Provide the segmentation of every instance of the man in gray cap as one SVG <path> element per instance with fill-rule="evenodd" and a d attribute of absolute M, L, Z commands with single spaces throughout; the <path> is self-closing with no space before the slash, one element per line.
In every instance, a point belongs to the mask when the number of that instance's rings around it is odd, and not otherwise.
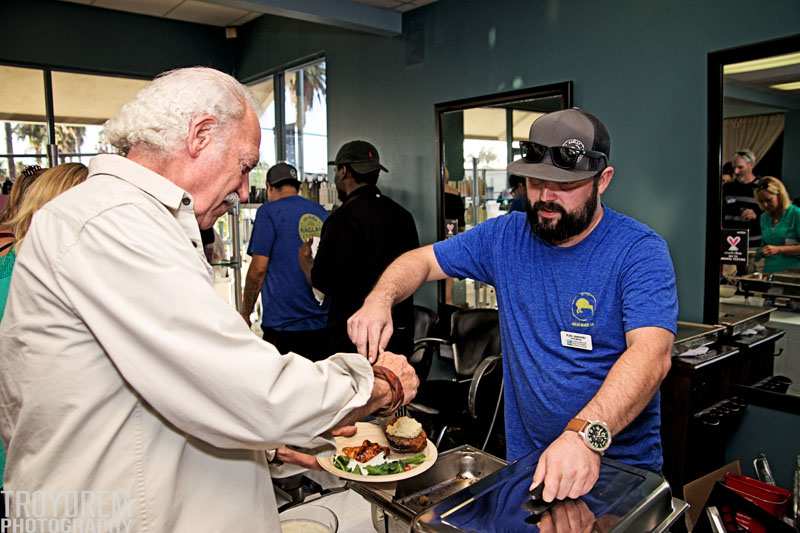
<path fill-rule="evenodd" d="M 522 158 L 509 165 L 508 172 L 527 177 L 527 212 L 495 218 L 453 238 L 404 254 L 385 271 L 363 306 L 349 321 L 350 336 L 369 358 L 377 355 L 391 324 L 389 306 L 413 293 L 422 283 L 448 277 L 473 278 L 496 287 L 500 317 L 505 383 L 505 419 L 508 460 L 513 460 L 537 450 L 542 452 L 531 487 L 544 483 L 544 500 L 576 498 L 590 491 L 599 476 L 600 455 L 658 472 L 662 466 L 658 387 L 670 367 L 671 347 L 676 329 L 677 307 L 674 273 L 666 243 L 652 229 L 603 205 L 600 200 L 615 174 L 609 163 L 610 139 L 606 128 L 595 116 L 574 108 L 543 115 L 532 124 L 528 141 L 521 142 Z"/>
<path fill-rule="evenodd" d="M 333 212 L 324 225 L 316 258 L 311 259 L 310 245 L 301 250 L 301 259 L 314 287 L 325 294 L 330 306 L 328 325 L 331 345 L 330 350 L 336 352 L 355 352 L 357 348 L 351 341 L 347 329 L 347 319 L 359 309 L 380 275 L 389 264 L 402 254 L 419 246 L 419 240 L 413 217 L 408 211 L 378 190 L 377 183 L 380 171 L 389 172 L 381 163 L 377 149 L 371 143 L 361 140 L 345 143 L 330 164 L 336 166 L 335 183 L 342 206 Z M 407 355 L 411 353 L 413 346 L 413 300 L 410 296 L 390 308 L 394 328 L 385 337 L 380 349 Z"/>
<path fill-rule="evenodd" d="M 248 250 L 252 259 L 248 270 L 243 297 L 242 316 L 249 325 L 254 305 L 260 292 L 263 312 L 262 321 L 263 339 L 275 345 L 282 354 L 293 352 L 305 356 L 314 361 L 324 359 L 331 353 L 327 348 L 327 306 L 317 302 L 299 264 L 297 251 L 304 242 L 320 235 L 323 223 L 327 218 L 327 213 L 321 205 L 299 196 L 300 184 L 296 168 L 286 162 L 279 162 L 267 171 L 268 202 L 258 209 Z"/>

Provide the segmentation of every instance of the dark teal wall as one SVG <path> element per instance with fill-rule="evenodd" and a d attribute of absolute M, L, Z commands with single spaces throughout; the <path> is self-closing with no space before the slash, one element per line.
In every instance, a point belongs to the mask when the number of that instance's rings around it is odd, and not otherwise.
<path fill-rule="evenodd" d="M 384 38 L 264 16 L 243 27 L 238 68 L 240 76 L 253 76 L 304 55 L 326 52 L 329 70 L 329 150 L 335 150 L 343 141 L 359 136 L 375 141 L 392 172 L 381 180 L 385 189 L 414 212 L 423 240 L 435 240 L 435 153 L 433 104 L 439 102 L 573 79 L 576 104 L 598 115 L 611 130 L 617 176 L 606 198 L 608 204 L 651 225 L 668 239 L 678 275 L 682 318 L 699 321 L 702 317 L 706 174 L 706 70 L 708 52 L 798 33 L 800 26 L 800 1 L 773 0 L 756 4 L 748 0 L 703 1 L 683 0 L 575 0 L 570 2 L 555 0 L 441 0 L 404 16 L 404 27 L 424 26 L 424 63 L 406 67 L 406 37 Z"/>
<path fill-rule="evenodd" d="M 0 18 L 3 22 L 3 28 L 0 32 L 0 63 L 19 63 L 151 77 L 160 72 L 177 67 L 198 65 L 211 66 L 231 72 L 234 62 L 234 53 L 224 36 L 224 28 L 163 19 L 51 0 L 5 0 L 0 3 Z"/>

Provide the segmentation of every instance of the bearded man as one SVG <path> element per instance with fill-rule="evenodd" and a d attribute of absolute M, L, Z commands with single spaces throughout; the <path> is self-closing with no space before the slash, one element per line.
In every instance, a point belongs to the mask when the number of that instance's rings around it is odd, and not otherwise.
<path fill-rule="evenodd" d="M 392 330 L 390 307 L 414 292 L 422 283 L 451 277 L 470 278 L 494 285 L 497 293 L 504 367 L 507 458 L 512 461 L 537 450 L 542 452 L 533 476 L 532 488 L 544 482 L 544 500 L 576 498 L 590 491 L 598 478 L 601 454 L 630 465 L 658 472 L 662 464 L 658 387 L 669 370 L 678 309 L 674 271 L 665 241 L 648 227 L 603 205 L 601 200 L 615 173 L 609 163 L 610 141 L 607 129 L 597 118 L 576 108 L 543 115 L 532 124 L 528 141 L 521 142 L 522 158 L 509 165 L 508 172 L 527 177 L 527 214 L 517 213 L 492 219 L 456 237 L 406 253 L 390 265 L 347 327 L 359 351 L 373 359 Z"/>

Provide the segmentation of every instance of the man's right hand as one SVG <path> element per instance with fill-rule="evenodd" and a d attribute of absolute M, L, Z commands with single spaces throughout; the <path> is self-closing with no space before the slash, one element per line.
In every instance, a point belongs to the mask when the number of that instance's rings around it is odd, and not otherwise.
<path fill-rule="evenodd" d="M 403 387 L 404 395 L 403 405 L 406 405 L 412 401 L 416 395 L 419 384 L 419 379 L 414 369 L 408 362 L 405 356 L 395 354 L 391 352 L 383 352 L 377 359 L 376 364 L 386 368 L 395 374 L 399 379 Z"/>
<path fill-rule="evenodd" d="M 743 209 L 741 212 L 741 218 L 746 221 L 750 221 L 754 220 L 758 217 L 757 216 L 754 210 L 750 209 Z"/>
<path fill-rule="evenodd" d="M 374 364 L 379 354 L 383 352 L 389 342 L 393 333 L 393 325 L 391 313 L 391 305 L 374 298 L 368 297 L 361 308 L 347 320 L 347 331 L 350 338 L 359 353 L 368 357 L 370 362 Z"/>

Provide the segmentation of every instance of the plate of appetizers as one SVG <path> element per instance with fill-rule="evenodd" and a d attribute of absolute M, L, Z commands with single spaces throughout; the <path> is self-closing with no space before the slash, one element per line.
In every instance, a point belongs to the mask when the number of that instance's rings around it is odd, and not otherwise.
<path fill-rule="evenodd" d="M 330 455 L 320 456 L 316 459 L 324 470 L 343 479 L 362 482 L 395 482 L 418 475 L 432 467 L 438 456 L 437 448 L 427 437 L 420 423 L 409 417 L 400 417 L 383 426 L 377 424 L 360 422 L 356 423 L 357 433 L 351 437 L 335 437 L 336 451 Z"/>

